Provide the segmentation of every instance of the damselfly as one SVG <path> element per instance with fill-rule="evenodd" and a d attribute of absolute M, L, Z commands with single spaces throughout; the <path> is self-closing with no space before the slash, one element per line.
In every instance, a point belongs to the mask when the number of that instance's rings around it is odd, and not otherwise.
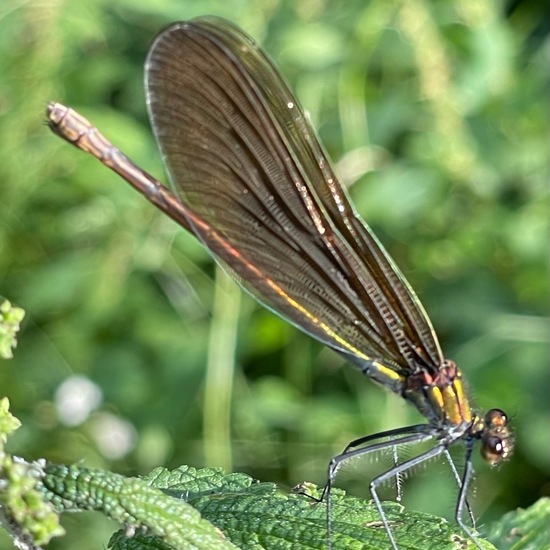
<path fill-rule="evenodd" d="M 223 19 L 206 17 L 171 25 L 157 36 L 146 60 L 146 89 L 148 113 L 174 189 L 169 189 L 136 166 L 76 112 L 54 102 L 48 106 L 48 120 L 53 132 L 96 157 L 124 178 L 156 206 L 196 236 L 243 287 L 268 308 L 339 353 L 371 379 L 404 398 L 417 408 L 428 422 L 358 438 L 330 462 L 327 484 L 323 496 L 327 501 L 327 520 L 330 540 L 330 492 L 338 467 L 347 459 L 386 448 L 433 440 L 433 447 L 413 458 L 399 462 L 371 482 L 370 490 L 393 548 L 397 545 L 379 499 L 378 488 L 385 481 L 441 454 L 448 458 L 459 486 L 455 519 L 472 539 L 476 539 L 463 518 L 468 486 L 472 476 L 471 454 L 475 443 L 480 440 L 482 456 L 492 465 L 509 456 L 513 448 L 505 413 L 495 408 L 481 416 L 472 411 L 458 366 L 444 356 L 431 323 L 410 285 L 366 224 L 361 220 L 341 185 L 301 106 L 267 56 L 247 34 Z M 447 450 L 459 441 L 465 445 L 465 467 L 460 476 Z"/>

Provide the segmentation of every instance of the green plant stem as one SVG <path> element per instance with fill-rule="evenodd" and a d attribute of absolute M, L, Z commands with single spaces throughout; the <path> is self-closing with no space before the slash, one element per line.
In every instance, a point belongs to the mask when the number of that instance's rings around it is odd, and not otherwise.
<path fill-rule="evenodd" d="M 213 308 L 213 315 L 209 337 L 207 367 L 204 394 L 204 421 L 203 428 L 205 461 L 208 466 L 220 466 L 226 471 L 232 471 L 231 441 L 230 434 L 231 400 L 235 367 L 235 355 L 237 339 L 237 330 L 240 306 L 240 291 L 221 267 L 217 267 L 215 292 Z"/>

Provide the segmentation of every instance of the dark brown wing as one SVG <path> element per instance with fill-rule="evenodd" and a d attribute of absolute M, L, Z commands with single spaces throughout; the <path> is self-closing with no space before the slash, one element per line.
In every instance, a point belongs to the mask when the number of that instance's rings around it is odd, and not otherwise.
<path fill-rule="evenodd" d="M 172 25 L 158 36 L 151 47 L 146 64 L 146 92 L 150 118 L 171 179 L 179 199 L 205 223 L 190 223 L 198 237 L 256 298 L 277 313 L 360 365 L 376 360 L 394 370 L 403 372 L 423 366 L 435 371 L 444 360 L 429 319 L 408 283 L 365 223 L 358 216 L 336 178 L 324 152 L 303 111 L 270 60 L 247 35 L 223 19 L 209 17 Z"/>

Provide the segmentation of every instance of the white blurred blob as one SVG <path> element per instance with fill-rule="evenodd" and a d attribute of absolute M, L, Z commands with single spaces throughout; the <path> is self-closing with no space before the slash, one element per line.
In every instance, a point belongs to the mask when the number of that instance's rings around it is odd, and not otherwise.
<path fill-rule="evenodd" d="M 68 378 L 58 387 L 54 399 L 57 412 L 60 422 L 68 426 L 76 426 L 81 424 L 88 419 L 91 413 L 98 408 L 102 400 L 102 392 L 98 386 L 85 376 L 76 375 Z"/>
<path fill-rule="evenodd" d="M 90 423 L 91 433 L 93 438 L 103 456 L 112 460 L 122 458 L 135 448 L 136 442 L 136 431 L 134 427 L 130 422 L 110 413 L 98 413 L 93 416 Z"/>

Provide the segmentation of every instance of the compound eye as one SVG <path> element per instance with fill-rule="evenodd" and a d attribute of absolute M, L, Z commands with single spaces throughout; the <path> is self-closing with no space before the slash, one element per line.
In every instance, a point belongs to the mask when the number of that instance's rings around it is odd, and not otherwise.
<path fill-rule="evenodd" d="M 503 458 L 507 455 L 507 451 L 506 446 L 501 438 L 496 436 L 489 436 L 483 439 L 481 449 L 481 455 L 489 464 L 493 465 L 499 462 Z"/>
<path fill-rule="evenodd" d="M 486 426 L 492 429 L 502 428 L 506 427 L 508 423 L 508 419 L 506 415 L 502 410 L 498 409 L 491 409 L 485 414 L 484 421 Z"/>
<path fill-rule="evenodd" d="M 491 465 L 495 465 L 503 459 L 505 459 L 511 454 L 513 446 L 511 438 L 509 436 L 503 437 L 489 434 L 482 438 L 481 453 L 482 457 Z"/>

